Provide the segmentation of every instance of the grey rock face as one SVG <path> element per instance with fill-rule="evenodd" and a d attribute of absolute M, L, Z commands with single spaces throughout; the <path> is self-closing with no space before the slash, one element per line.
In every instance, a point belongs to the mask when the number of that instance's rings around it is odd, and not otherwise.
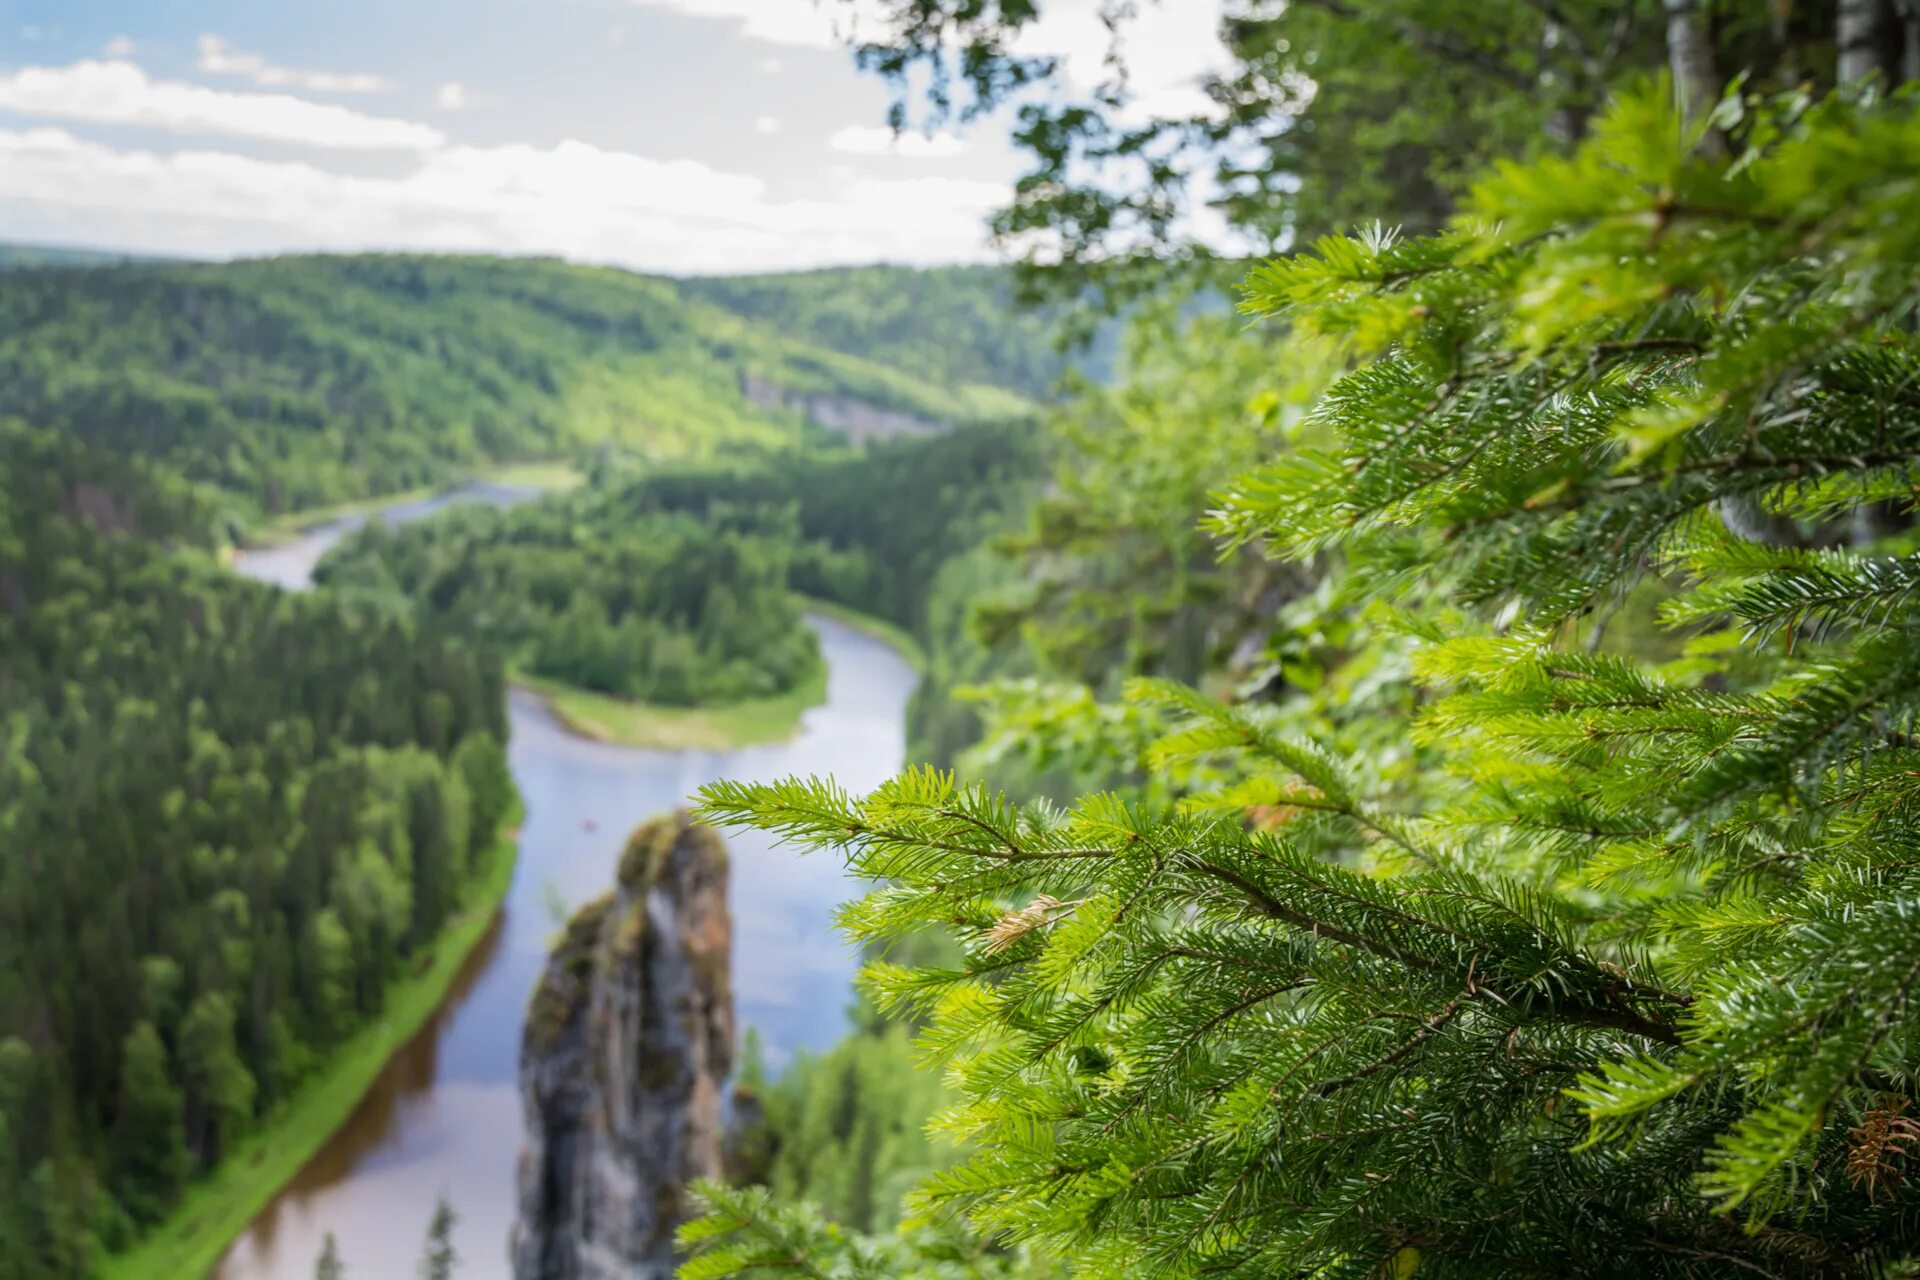
<path fill-rule="evenodd" d="M 902 411 L 884 408 L 844 395 L 792 391 L 756 374 L 745 374 L 741 380 L 742 393 L 749 402 L 764 407 L 798 411 L 818 426 L 841 433 L 852 443 L 861 444 L 908 435 L 928 435 L 944 433 L 946 425 Z"/>
<path fill-rule="evenodd" d="M 520 1079 L 529 1137 L 519 1168 L 520 1213 L 511 1240 L 515 1275 L 520 1280 L 666 1280 L 675 1268 L 674 1231 L 688 1216 L 687 1183 L 723 1173 L 722 1088 L 732 1069 L 734 1022 L 728 971 L 731 929 L 726 903 L 727 855 L 719 837 L 681 813 L 653 820 L 635 831 L 626 846 L 615 891 L 581 909 L 569 923 L 532 1000 L 522 1050 Z"/>

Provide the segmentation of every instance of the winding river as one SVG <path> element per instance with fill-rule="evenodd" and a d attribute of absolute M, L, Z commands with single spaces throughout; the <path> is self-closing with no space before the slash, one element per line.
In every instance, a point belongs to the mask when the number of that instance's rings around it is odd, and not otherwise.
<path fill-rule="evenodd" d="M 506 1280 L 506 1238 L 514 1216 L 514 1172 L 523 1130 L 516 1071 L 524 1011 L 563 905 L 569 909 L 607 889 L 626 833 L 644 819 L 681 803 L 699 784 L 721 777 L 761 779 L 792 773 L 832 773 L 852 789 L 868 789 L 896 771 L 904 754 L 904 710 L 917 676 L 890 646 L 829 619 L 814 617 L 830 672 L 826 702 L 806 714 L 799 735 L 789 742 L 723 752 L 639 750 L 593 742 L 568 733 L 533 694 L 510 692 L 510 766 L 526 804 L 516 869 L 501 920 L 474 953 L 439 1013 L 387 1068 L 349 1122 L 235 1244 L 216 1273 L 218 1280 L 308 1280 L 326 1232 L 336 1235 L 349 1276 L 388 1280 L 413 1275 L 435 1199 L 444 1194 L 457 1211 L 461 1280 Z M 843 1035 L 856 960 L 830 927 L 831 912 L 853 888 L 833 858 L 804 858 L 752 833 L 730 835 L 735 989 L 740 1024 L 758 1028 L 773 1066 L 800 1049 L 824 1049 Z M 238 572 L 295 590 L 307 585 L 317 559 L 366 517 L 351 517 L 310 530 L 297 541 L 240 556 Z M 496 486 L 473 486 L 452 495 L 389 507 L 385 519 L 418 519 L 455 500 L 513 503 L 532 494 Z"/>

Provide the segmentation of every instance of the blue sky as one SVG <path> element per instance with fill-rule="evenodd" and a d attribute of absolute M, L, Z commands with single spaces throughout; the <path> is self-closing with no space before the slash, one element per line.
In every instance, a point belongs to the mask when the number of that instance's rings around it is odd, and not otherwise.
<path fill-rule="evenodd" d="M 836 34 L 863 0 L 673 0 L 0 0 L 0 238 L 219 258 L 304 249 L 386 248 L 541 253 L 662 271 L 744 271 L 872 261 L 949 262 L 989 257 L 982 218 L 1006 197 L 1019 168 L 1001 118 L 960 134 L 893 139 L 884 127 L 885 87 L 857 72 Z M 1217 58 L 1218 0 L 1161 0 L 1128 41 L 1135 85 L 1154 108 L 1177 109 L 1198 101 L 1198 78 Z M 1062 0 L 1027 47 L 1065 57 L 1056 93 L 1075 93 L 1098 78 L 1108 41 L 1092 0 Z"/>

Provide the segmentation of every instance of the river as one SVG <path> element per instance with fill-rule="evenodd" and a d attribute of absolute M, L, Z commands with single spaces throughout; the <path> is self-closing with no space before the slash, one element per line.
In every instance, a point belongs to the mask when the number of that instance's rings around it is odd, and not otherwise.
<path fill-rule="evenodd" d="M 506 1239 L 514 1217 L 514 1171 L 524 1132 L 516 1070 L 525 1006 L 559 924 L 556 907 L 571 908 L 611 887 L 618 852 L 632 826 L 680 803 L 700 784 L 722 777 L 765 779 L 792 773 L 832 774 L 853 790 L 869 789 L 897 770 L 904 755 L 904 710 L 917 676 L 892 647 L 830 619 L 813 617 L 829 668 L 827 696 L 790 742 L 723 752 L 639 750 L 594 742 L 566 732 L 537 696 L 511 691 L 509 763 L 526 805 L 516 870 L 500 922 L 474 954 L 440 1012 L 380 1077 L 351 1120 L 234 1245 L 216 1273 L 218 1280 L 309 1280 L 325 1233 L 336 1235 L 349 1276 L 394 1280 L 413 1275 L 435 1199 L 444 1194 L 460 1218 L 455 1234 L 461 1280 L 506 1280 Z M 735 992 L 740 1025 L 758 1028 L 774 1067 L 800 1049 L 826 1049 L 846 1030 L 855 958 L 831 928 L 831 913 L 854 890 L 835 859 L 795 854 L 754 833 L 730 834 Z M 317 559 L 366 517 L 351 517 L 309 531 L 294 542 L 239 556 L 238 572 L 292 589 L 306 587 Z M 510 503 L 531 495 L 523 490 L 478 485 L 457 494 L 388 508 L 387 519 L 417 519 L 456 499 Z"/>

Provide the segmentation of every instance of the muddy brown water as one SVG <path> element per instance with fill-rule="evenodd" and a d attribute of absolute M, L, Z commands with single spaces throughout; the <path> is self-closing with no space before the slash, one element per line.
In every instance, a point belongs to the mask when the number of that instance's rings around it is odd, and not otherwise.
<path fill-rule="evenodd" d="M 218 1280 L 309 1280 L 326 1232 L 335 1234 L 350 1278 L 400 1280 L 413 1275 L 436 1198 L 445 1195 L 460 1218 L 455 1234 L 461 1280 L 507 1280 L 506 1242 L 514 1207 L 514 1168 L 524 1137 L 516 1071 L 525 1006 L 559 922 L 556 914 L 605 891 L 625 835 L 636 824 L 685 800 L 700 784 L 723 777 L 763 780 L 794 773 L 832 774 L 853 790 L 869 789 L 896 771 L 904 754 L 904 710 L 917 676 L 891 647 L 830 619 L 814 617 L 829 668 L 828 693 L 791 742 L 725 751 L 654 751 L 592 742 L 565 731 L 535 695 L 511 691 L 509 763 L 526 805 L 517 866 L 501 918 L 474 952 L 436 1016 L 388 1065 L 347 1123 L 237 1241 L 215 1273 Z M 730 835 L 735 993 L 741 1025 L 757 1027 L 775 1068 L 799 1049 L 826 1049 L 845 1032 L 855 958 L 830 926 L 833 909 L 856 890 L 834 857 L 805 856 L 749 832 Z M 291 589 L 303 588 L 324 551 L 362 521 L 357 517 L 313 529 L 295 541 L 238 557 L 238 572 Z M 385 519 L 417 519 L 454 500 L 518 502 L 527 491 L 477 487 L 454 495 L 388 509 Z"/>

